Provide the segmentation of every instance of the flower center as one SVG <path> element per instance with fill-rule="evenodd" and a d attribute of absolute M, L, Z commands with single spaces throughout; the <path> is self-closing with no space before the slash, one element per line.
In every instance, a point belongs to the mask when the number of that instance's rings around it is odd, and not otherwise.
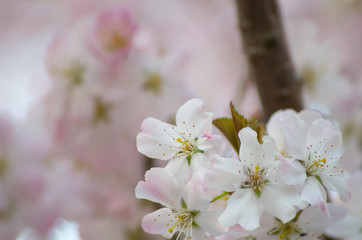
<path fill-rule="evenodd" d="M 128 38 L 116 30 L 114 30 L 110 38 L 105 44 L 106 49 L 110 52 L 116 51 L 124 48 L 128 43 Z"/>
<path fill-rule="evenodd" d="M 259 167 L 261 166 L 257 165 L 254 167 L 254 171 L 247 167 L 244 170 L 245 175 L 246 173 L 247 179 L 247 180 L 241 183 L 240 188 L 250 188 L 254 190 L 258 197 L 260 197 L 263 187 L 269 182 L 268 180 L 264 178 L 265 174 L 265 169 Z"/>
<path fill-rule="evenodd" d="M 196 225 L 195 221 L 194 223 L 194 219 L 199 213 L 199 211 L 192 211 L 188 210 L 183 207 L 182 208 L 178 208 L 172 209 L 173 214 L 174 213 L 176 221 L 168 230 L 169 233 L 173 233 L 176 227 L 178 229 L 179 233 L 179 234 L 177 238 L 178 240 L 183 232 L 185 235 L 185 239 L 191 239 L 191 233 L 192 235 L 191 229 L 192 225 Z M 184 203 L 185 207 L 187 206 Z"/>
<path fill-rule="evenodd" d="M 267 235 L 279 235 L 279 239 L 282 240 L 298 239 L 297 238 L 297 237 L 301 237 L 306 235 L 306 233 L 302 232 L 302 230 L 298 225 L 296 222 L 292 221 L 286 223 L 282 223 L 281 221 L 277 219 L 274 223 L 276 226 L 269 231 L 268 230 Z"/>
<path fill-rule="evenodd" d="M 191 159 L 193 154 L 198 153 L 203 153 L 203 151 L 199 149 L 198 150 L 197 143 L 198 138 L 196 138 L 192 141 L 185 139 L 177 138 L 176 141 L 181 144 L 179 146 L 180 152 L 179 150 L 178 155 L 185 156 L 187 160 L 189 165 L 191 164 Z"/>
<path fill-rule="evenodd" d="M 162 86 L 163 80 L 160 74 L 155 72 L 154 73 L 150 73 L 146 75 L 146 80 L 143 85 L 144 89 L 152 92 L 156 95 L 159 95 L 162 91 Z"/>
<path fill-rule="evenodd" d="M 323 167 L 324 167 L 326 162 L 326 158 L 321 158 L 323 159 L 318 158 L 318 159 L 308 161 L 305 167 L 306 169 L 307 175 L 310 176 L 316 175 L 320 172 L 321 172 Z"/>

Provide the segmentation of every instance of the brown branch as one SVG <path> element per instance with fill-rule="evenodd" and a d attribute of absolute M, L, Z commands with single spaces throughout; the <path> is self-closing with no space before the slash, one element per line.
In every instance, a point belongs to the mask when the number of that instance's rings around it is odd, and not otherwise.
<path fill-rule="evenodd" d="M 288 108 L 292 108 L 298 111 L 302 109 L 301 87 L 301 83 L 298 79 L 288 51 L 288 48 L 284 33 L 283 27 L 277 0 L 236 0 L 239 17 L 239 25 L 243 41 L 244 48 L 249 64 L 250 75 L 257 85 L 266 120 L 278 109 Z"/>

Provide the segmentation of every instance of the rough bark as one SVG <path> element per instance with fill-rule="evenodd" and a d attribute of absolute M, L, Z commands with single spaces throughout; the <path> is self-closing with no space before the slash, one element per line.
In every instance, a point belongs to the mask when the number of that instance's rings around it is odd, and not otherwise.
<path fill-rule="evenodd" d="M 267 120 L 276 110 L 286 108 L 292 108 L 298 111 L 302 109 L 301 85 L 301 81 L 299 81 L 290 56 L 285 36 L 280 12 L 277 0 L 236 0 L 239 17 L 239 25 L 242 37 L 244 49 L 248 59 L 250 76 L 256 83 L 263 108 L 265 120 Z"/>

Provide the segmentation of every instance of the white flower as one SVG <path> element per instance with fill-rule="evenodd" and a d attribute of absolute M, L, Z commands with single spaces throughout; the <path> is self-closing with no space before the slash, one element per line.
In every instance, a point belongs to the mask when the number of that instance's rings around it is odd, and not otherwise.
<path fill-rule="evenodd" d="M 362 190 L 361 186 L 362 180 L 362 172 L 360 169 L 359 171 L 348 175 L 347 181 L 352 193 L 351 200 L 348 204 L 342 203 L 342 205 L 346 205 L 349 210 L 347 216 L 343 219 L 335 224 L 329 227 L 326 231 L 327 235 L 337 239 L 352 240 L 357 240 L 362 239 L 362 195 Z"/>
<path fill-rule="evenodd" d="M 204 112 L 203 107 L 204 103 L 198 99 L 193 99 L 186 102 L 178 111 L 176 115 L 176 126 L 163 122 L 154 118 L 148 118 L 143 121 L 142 126 L 142 132 L 137 135 L 137 147 L 138 151 L 147 156 L 153 158 L 157 158 L 163 160 L 170 160 L 167 167 L 171 171 L 176 174 L 180 173 L 184 175 L 192 169 L 200 168 L 200 166 L 206 166 L 204 154 L 206 154 L 213 149 L 216 143 L 221 138 L 212 134 L 212 113 Z"/>
<path fill-rule="evenodd" d="M 340 130 L 329 121 L 322 119 L 318 112 L 310 110 L 304 110 L 298 114 L 292 110 L 279 111 L 272 116 L 267 126 L 268 132 L 278 143 L 278 149 L 285 157 L 294 159 L 290 163 L 296 172 L 303 168 L 305 172 L 304 178 L 299 178 L 300 182 L 304 182 L 304 186 L 301 197 L 313 206 L 320 206 L 324 212 L 328 212 L 326 206 L 327 194 L 325 189 L 337 192 L 341 199 L 347 201 L 349 198 L 349 192 L 345 182 L 341 167 L 338 162 L 342 156 L 341 148 L 342 138 Z"/>
<path fill-rule="evenodd" d="M 206 231 L 213 234 L 219 234 L 225 230 L 217 221 L 218 213 L 211 211 L 206 211 L 210 204 L 210 198 L 206 196 L 200 184 L 195 181 L 191 181 L 183 186 L 179 184 L 174 176 L 164 168 L 153 168 L 146 172 L 145 177 L 146 181 L 139 182 L 135 190 L 137 198 L 147 199 L 161 204 L 165 207 L 145 216 L 142 222 L 142 226 L 145 231 L 152 234 L 160 234 L 167 238 L 171 238 L 178 231 L 178 240 L 183 233 L 186 236 L 182 239 L 208 240 L 209 238 L 205 232 Z"/>
<path fill-rule="evenodd" d="M 229 199 L 225 210 L 221 215 L 219 219 L 220 223 L 227 226 L 232 226 L 238 223 L 247 230 L 252 230 L 259 227 L 259 221 L 263 211 L 279 218 L 284 222 L 289 221 L 294 218 L 298 208 L 305 207 L 299 196 L 299 191 L 280 180 L 279 175 L 284 175 L 289 173 L 280 171 L 279 166 L 282 163 L 276 159 L 276 145 L 272 137 L 266 136 L 263 139 L 264 144 L 260 145 L 257 139 L 257 133 L 249 128 L 243 128 L 239 133 L 241 144 L 239 156 L 241 161 L 231 158 L 227 158 L 217 157 L 218 162 L 214 164 L 212 169 L 205 175 L 205 182 L 216 189 L 228 192 L 233 192 Z"/>
<path fill-rule="evenodd" d="M 250 235 L 254 236 L 259 240 L 318 240 L 328 226 L 332 224 L 342 218 L 346 214 L 346 209 L 334 205 L 328 204 L 331 212 L 331 218 L 330 218 L 321 212 L 320 208 L 309 207 L 297 214 L 295 218 L 288 222 L 284 223 L 277 219 L 267 215 L 263 216 L 262 220 L 261 227 L 250 233 Z"/>

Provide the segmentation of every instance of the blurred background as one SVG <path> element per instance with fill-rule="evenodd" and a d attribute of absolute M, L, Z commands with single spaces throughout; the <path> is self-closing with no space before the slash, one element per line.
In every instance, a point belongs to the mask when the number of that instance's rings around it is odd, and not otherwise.
<path fill-rule="evenodd" d="M 144 118 L 151 116 L 172 123 L 176 110 L 189 98 L 201 98 L 206 102 L 206 111 L 213 112 L 215 118 L 227 115 L 229 102 L 233 101 L 239 112 L 250 117 L 261 117 L 261 108 L 255 86 L 250 80 L 244 55 L 235 3 L 230 0 L 61 0 L 0 0 L 0 240 L 46 239 L 89 240 L 109 239 L 125 240 L 152 239 L 140 229 L 141 218 L 154 207 L 134 197 L 134 187 L 143 178 L 144 172 L 151 167 L 151 162 L 136 151 L 135 139 Z M 306 107 L 318 110 L 334 120 L 344 134 L 344 166 L 351 175 L 361 173 L 362 156 L 362 0 L 279 0 L 292 58 L 303 85 L 303 98 Z"/>

